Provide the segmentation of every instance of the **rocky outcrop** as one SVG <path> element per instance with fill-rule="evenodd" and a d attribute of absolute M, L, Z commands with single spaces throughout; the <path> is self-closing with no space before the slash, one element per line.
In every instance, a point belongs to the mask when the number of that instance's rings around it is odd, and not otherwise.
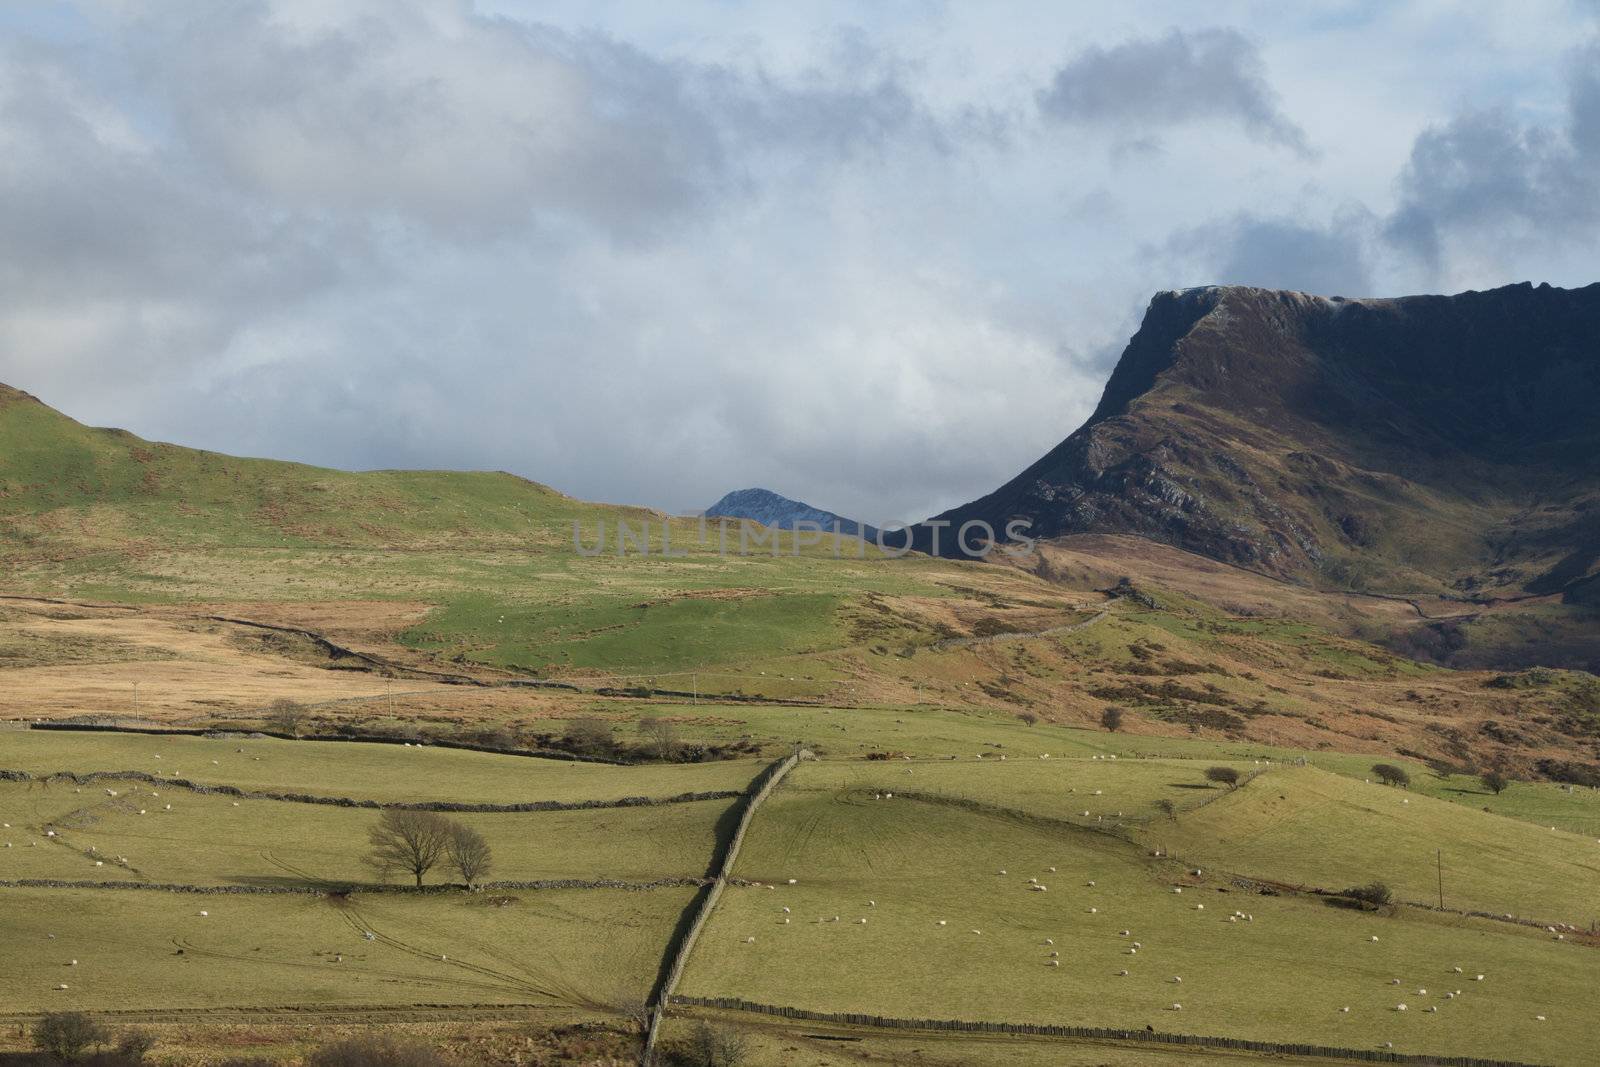
<path fill-rule="evenodd" d="M 989 495 L 937 517 L 955 527 L 975 518 L 1002 532 L 1010 520 L 1026 520 L 1036 538 L 1092 533 L 1135 534 L 1276 576 L 1375 590 L 1433 590 L 1478 598 L 1549 593 L 1584 601 L 1600 565 L 1600 284 L 1572 291 L 1524 284 L 1485 292 L 1375 300 L 1350 300 L 1244 287 L 1213 287 L 1157 294 L 1116 368 L 1090 421 L 1038 461 Z M 918 547 L 932 547 L 931 528 L 918 528 Z"/>

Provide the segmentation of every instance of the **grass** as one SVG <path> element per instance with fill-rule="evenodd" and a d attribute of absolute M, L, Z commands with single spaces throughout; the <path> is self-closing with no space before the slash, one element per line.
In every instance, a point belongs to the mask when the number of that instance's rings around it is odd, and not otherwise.
<path fill-rule="evenodd" d="M 683 992 L 806 1007 L 904 1016 L 1074 1023 L 1368 1047 L 1388 1039 L 1401 1051 L 1489 1055 L 1568 1063 L 1588 1053 L 1587 989 L 1600 975 L 1600 959 L 1590 952 L 1514 926 L 1412 913 L 1390 918 L 1341 910 L 1302 898 L 1247 895 L 1183 877 L 1181 869 L 1109 837 L 912 801 L 874 801 L 828 783 L 819 768 L 802 767 L 758 815 L 737 872 L 779 889 L 737 888 L 726 893 L 688 968 Z M 1491 975 L 1491 983 L 1467 983 L 1450 972 L 1456 964 Z M 1253 914 L 1250 924 L 1224 921 L 1234 908 Z M 1446 984 L 1466 990 L 1459 1002 L 1443 999 Z M 1047 893 L 1026 890 L 1030 876 L 1051 886 Z M 1050 951 L 1060 951 L 1061 967 L 1046 967 Z M 1173 882 L 1191 882 L 1183 894 L 1171 893 Z M 1413 1008 L 1405 1015 L 1391 1009 L 1403 1000 Z M 1125 954 L 1133 939 L 1143 946 L 1136 955 Z"/>
<path fill-rule="evenodd" d="M 102 787 L 0 785 L 0 814 L 14 848 L 0 848 L 0 879 L 122 880 L 161 883 L 261 885 L 374 882 L 380 879 L 364 862 L 368 831 L 379 816 L 373 811 L 266 801 L 246 801 L 139 786 L 109 798 Z M 451 816 L 478 828 L 494 848 L 494 880 L 610 879 L 637 881 L 704 876 L 729 800 L 628 808 Z M 436 884 L 451 877 L 441 865 L 427 880 Z M 46 827 L 58 831 L 55 840 L 45 837 Z"/>
<path fill-rule="evenodd" d="M 402 637 L 415 647 L 450 654 L 459 652 L 474 662 L 557 673 L 569 668 L 595 668 L 614 672 L 662 674 L 710 668 L 753 657 L 766 660 L 840 647 L 844 637 L 835 619 L 844 598 L 832 593 L 769 594 L 752 590 L 716 596 L 677 596 L 645 601 L 635 597 L 591 598 L 579 609 L 560 602 L 521 606 L 477 598 L 457 600 Z"/>
<path fill-rule="evenodd" d="M 626 797 L 668 797 L 688 793 L 744 789 L 764 764 L 748 760 L 695 764 L 665 764 L 624 767 L 492 754 L 443 748 L 352 742 L 287 741 L 268 738 L 167 736 L 127 734 L 0 730 L 0 768 L 43 775 L 61 771 L 138 771 L 257 791 L 297 793 L 402 802 L 433 801 L 506 804 L 538 801 L 616 800 Z"/>
<path fill-rule="evenodd" d="M 1401 899 L 1436 903 L 1438 894 L 1438 850 L 1443 850 L 1446 906 L 1586 926 L 1600 918 L 1600 841 L 1480 812 L 1394 788 L 1359 782 L 1311 768 L 1278 766 L 1230 795 L 1177 821 L 1151 824 L 1144 840 L 1162 844 L 1187 860 L 1244 874 L 1333 889 L 1375 881 L 1386 882 Z"/>
<path fill-rule="evenodd" d="M 359 895 L 346 905 L 318 897 L 260 896 L 199 897 L 146 892 L 5 890 L 6 967 L 0 969 L 0 1003 L 14 1011 L 397 1004 L 609 1002 L 622 990 L 642 993 L 654 979 L 668 937 L 693 891 L 665 889 L 647 892 L 550 890 L 513 894 L 514 903 L 495 907 L 480 897 L 418 898 Z"/>
<path fill-rule="evenodd" d="M 1003 762 L 993 757 L 978 761 L 902 761 L 829 763 L 807 768 L 806 781 L 813 788 L 827 788 L 862 797 L 881 792 L 961 799 L 990 807 L 1092 825 L 1154 819 L 1158 800 L 1170 800 L 1180 811 L 1222 796 L 1222 791 L 1203 780 L 1204 764 L 1177 760 L 1009 759 Z M 1229 764 L 1244 774 L 1253 768 L 1243 762 Z"/>

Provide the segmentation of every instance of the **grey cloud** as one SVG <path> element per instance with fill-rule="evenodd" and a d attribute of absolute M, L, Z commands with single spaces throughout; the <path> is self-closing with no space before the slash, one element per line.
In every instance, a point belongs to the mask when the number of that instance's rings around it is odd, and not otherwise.
<path fill-rule="evenodd" d="M 1205 29 L 1189 32 L 1174 29 L 1163 37 L 1132 40 L 1109 48 L 1093 47 L 1082 52 L 1058 70 L 1049 87 L 1038 94 L 1038 107 L 1047 118 L 1060 122 L 1121 127 L 1130 124 L 1152 129 L 1211 119 L 1240 124 L 1252 137 L 1307 155 L 1312 153 L 1304 131 L 1282 112 L 1256 46 L 1235 29 Z"/>
<path fill-rule="evenodd" d="M 1341 212 L 1327 225 L 1301 219 L 1243 214 L 1175 234 L 1162 251 L 1198 263 L 1205 274 L 1197 283 L 1232 284 L 1294 289 L 1321 295 L 1372 296 L 1366 234 L 1370 221 L 1360 208 Z"/>
<path fill-rule="evenodd" d="M 170 108 L 176 127 L 197 157 L 214 164 L 239 190 L 294 210 L 393 216 L 466 241 L 538 227 L 590 226 L 625 240 L 650 239 L 762 180 L 766 158 L 825 162 L 904 140 L 944 148 L 966 125 L 933 116 L 906 85 L 899 69 L 864 41 L 853 42 L 832 68 L 787 79 L 720 65 L 661 59 L 603 34 L 479 15 L 468 5 L 390 1 L 361 14 L 311 25 L 293 22 L 264 2 L 217 3 L 170 22 L 154 16 L 137 23 L 144 71 Z"/>
<path fill-rule="evenodd" d="M 1572 55 L 1568 75 L 1568 115 L 1564 126 L 1526 123 L 1504 108 L 1470 110 L 1419 134 L 1400 178 L 1400 198 L 1384 229 L 1388 240 L 1435 271 L 1441 267 L 1451 242 L 1462 242 L 1480 251 L 1503 252 L 1507 245 L 1557 245 L 1592 240 L 1600 220 L 1600 112 L 1600 44 L 1592 44 Z"/>

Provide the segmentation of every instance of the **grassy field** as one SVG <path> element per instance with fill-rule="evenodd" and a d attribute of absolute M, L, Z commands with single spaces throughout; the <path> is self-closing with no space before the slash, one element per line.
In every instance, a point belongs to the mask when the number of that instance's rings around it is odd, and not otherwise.
<path fill-rule="evenodd" d="M 1174 822 L 1158 822 L 1148 825 L 1142 838 L 1189 860 L 1242 873 L 1332 889 L 1383 880 L 1404 900 L 1437 902 L 1440 856 L 1443 852 L 1445 903 L 1450 907 L 1587 926 L 1600 920 L 1600 841 L 1466 808 L 1394 788 L 1360 782 L 1313 769 L 1280 765 L 1228 796 Z"/>
<path fill-rule="evenodd" d="M 1138 542 L 1057 545 L 1032 564 L 996 565 L 835 553 L 832 543 L 728 555 L 692 521 L 579 501 L 505 473 L 341 472 L 198 452 L 87 428 L 0 387 L 0 712 L 6 719 L 145 720 L 227 732 L 218 738 L 0 730 L 0 771 L 133 771 L 243 788 L 389 801 L 568 802 L 739 790 L 796 742 L 815 751 L 754 819 L 736 874 L 777 888 L 729 887 L 689 963 L 683 991 L 837 1011 L 1113 1026 L 1577 1064 L 1593 1060 L 1592 992 L 1600 978 L 1595 938 L 1418 909 L 1348 910 L 1306 893 L 1256 893 L 1250 878 L 1337 888 L 1382 879 L 1406 900 L 1435 900 L 1441 850 L 1447 905 L 1586 925 L 1600 917 L 1600 791 L 1525 780 L 1567 762 L 1580 778 L 1600 737 L 1600 682 L 1573 672 L 1455 672 L 1404 659 L 1375 642 L 1417 622 L 1417 607 L 1277 583 Z M 104 889 L 0 889 L 0 1014 L 68 1007 L 141 1009 L 498 1004 L 592 1012 L 649 986 L 694 890 L 189 895 Z M 232 798 L 122 780 L 86 786 L 0 783 L 0 877 L 297 887 L 364 882 L 369 810 Z M 461 815 L 493 844 L 496 880 L 702 877 L 736 805 L 723 800 L 568 812 Z M 1239 1062 L 1206 1052 L 852 1031 L 859 1044 L 821 1040 L 827 1030 L 728 1015 L 755 1037 L 754 1063 L 1101 1064 Z M 741 761 L 613 767 L 417 746 L 279 741 L 248 736 L 277 697 L 304 703 L 315 726 L 449 738 L 491 736 L 536 749 L 593 715 L 632 745 L 645 717 L 664 717 L 690 744 L 741 745 Z M 1502 763 L 1522 779 L 1497 796 L 1454 768 Z M 616 553 L 617 521 L 650 525 L 654 555 Z M 1410 769 L 1407 793 L 1365 782 L 1379 760 Z M 1204 782 L 1213 763 L 1259 776 L 1231 794 Z M 575 550 L 574 523 L 590 545 L 603 523 L 614 538 L 600 556 Z M 535 1046 L 509 1037 L 502 1063 L 538 1061 Z M 503 685 L 529 676 L 571 682 L 571 689 Z M 1121 732 L 1093 728 L 1109 706 L 1123 712 Z M 1432 597 L 1425 610 L 1444 616 L 1460 606 Z M 273 1044 L 286 1057 L 313 1040 Z"/>
<path fill-rule="evenodd" d="M 763 765 L 751 760 L 616 768 L 608 765 L 500 755 L 444 748 L 351 742 L 286 741 L 259 737 L 216 738 L 68 732 L 0 730 L 0 768 L 44 775 L 56 772 L 135 771 L 251 790 L 396 801 L 446 801 L 505 804 L 539 801 L 615 800 L 632 796 L 659 798 L 695 792 L 743 790 Z"/>
<path fill-rule="evenodd" d="M 884 792 L 971 801 L 985 806 L 1092 826 L 1144 822 L 1156 819 L 1158 800 L 1170 800 L 1179 811 L 1222 797 L 1222 789 L 1205 781 L 1202 773 L 1210 765 L 1227 765 L 1245 775 L 1255 768 L 1247 762 L 1159 760 L 1071 758 L 1001 760 L 992 756 L 983 760 L 834 762 L 806 768 L 805 780 L 809 786 L 867 798 Z"/>
<path fill-rule="evenodd" d="M 448 898 L 362 897 L 351 904 L 304 896 L 198 896 L 126 891 L 4 891 L 7 966 L 0 969 L 0 1004 L 10 1011 L 314 1005 L 611 1002 L 622 992 L 642 993 L 654 979 L 669 935 L 693 890 L 664 889 L 647 892 L 550 890 L 520 893 L 502 907 L 466 894 Z"/>
<path fill-rule="evenodd" d="M 758 816 L 738 872 L 780 888 L 730 890 L 697 949 L 682 991 L 831 1010 L 1131 1027 L 1370 1047 L 1391 1040 L 1399 1050 L 1500 1055 L 1575 1063 L 1589 1040 L 1585 989 L 1600 976 L 1596 954 L 1514 926 L 1412 913 L 1388 917 L 1335 909 L 1313 900 L 1226 892 L 1228 884 L 1187 877 L 1179 865 L 1151 860 L 1134 847 L 1101 835 L 908 800 L 876 801 L 828 782 L 825 768 L 803 767 Z M 1227 922 L 1235 909 L 1252 914 L 1252 922 Z M 1046 892 L 1028 891 L 1030 877 L 1049 885 Z M 1490 977 L 1482 984 L 1467 980 L 1480 970 Z M 1442 996 L 1463 988 L 1459 1001 Z"/>
<path fill-rule="evenodd" d="M 380 877 L 364 864 L 368 829 L 379 819 L 374 811 L 267 801 L 243 801 L 108 781 L 77 793 L 71 786 L 0 785 L 0 819 L 11 827 L 2 831 L 15 847 L 0 849 L 0 879 L 97 879 L 163 883 L 257 885 L 375 882 Z M 453 816 L 482 832 L 494 848 L 493 880 L 610 879 L 638 881 L 704 875 L 729 800 L 641 807 Z M 436 883 L 447 877 L 441 867 L 428 880 Z M 106 789 L 120 789 L 117 797 L 106 796 Z"/>

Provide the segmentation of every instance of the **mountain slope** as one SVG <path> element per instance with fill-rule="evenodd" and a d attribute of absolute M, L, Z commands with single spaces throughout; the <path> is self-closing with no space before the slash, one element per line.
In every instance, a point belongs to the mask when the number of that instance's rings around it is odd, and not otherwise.
<path fill-rule="evenodd" d="M 793 530 L 800 523 L 810 523 L 829 533 L 836 528 L 842 534 L 874 539 L 877 532 L 874 528 L 839 515 L 783 496 L 763 488 L 751 488 L 728 493 L 706 510 L 705 516 L 749 519 L 773 528 Z"/>
<path fill-rule="evenodd" d="M 506 473 L 385 471 L 353 473 L 278 461 L 241 458 L 148 441 L 121 430 L 86 427 L 19 390 L 0 385 L 0 544 L 9 554 L 56 553 L 74 544 L 103 549 L 127 542 L 174 544 L 415 546 L 447 538 L 469 542 L 543 540 L 569 532 L 571 520 L 624 510 L 577 501 L 545 486 Z"/>
<path fill-rule="evenodd" d="M 1010 519 L 1029 519 L 1035 536 L 1130 532 L 1264 573 L 1336 586 L 1398 592 L 1431 591 L 1478 598 L 1562 594 L 1575 602 L 1594 595 L 1600 550 L 1600 284 L 1573 291 L 1522 284 L 1486 292 L 1380 300 L 1349 300 L 1243 287 L 1211 287 L 1156 295 L 1089 422 L 996 492 L 937 517 L 956 525 L 979 518 L 999 530 Z"/>

